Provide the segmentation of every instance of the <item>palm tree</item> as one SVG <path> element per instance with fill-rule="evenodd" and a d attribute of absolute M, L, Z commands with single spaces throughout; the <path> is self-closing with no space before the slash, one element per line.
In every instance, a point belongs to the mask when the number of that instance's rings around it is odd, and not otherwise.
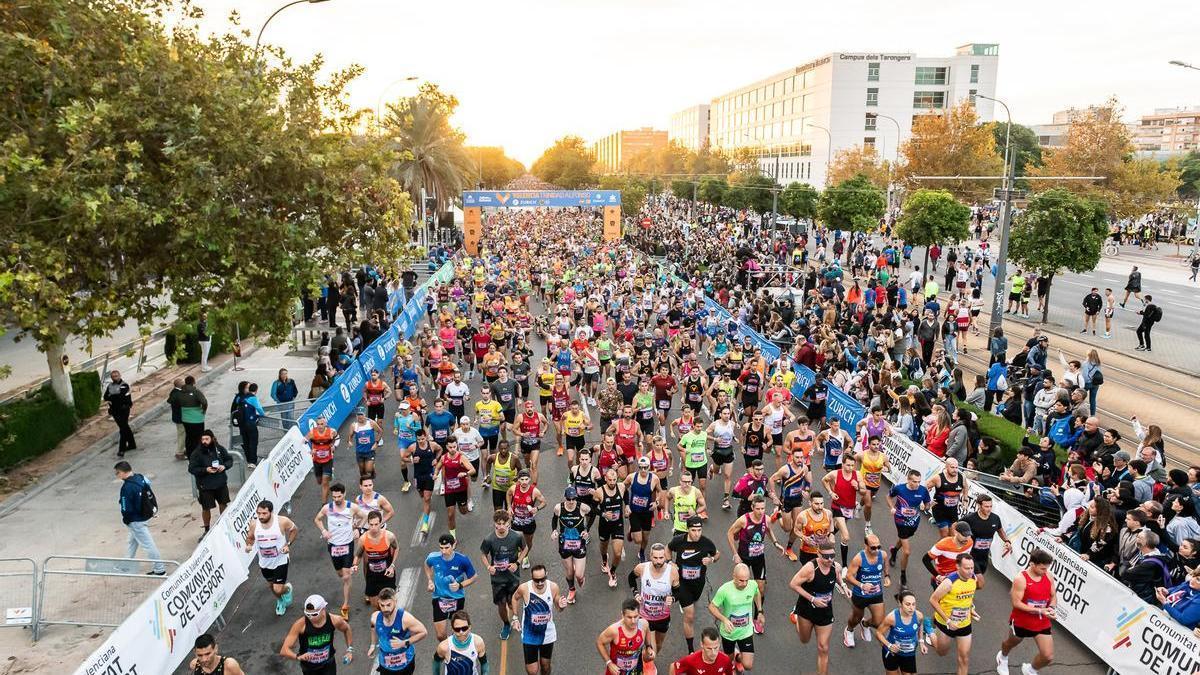
<path fill-rule="evenodd" d="M 435 84 L 425 83 L 416 96 L 402 99 L 387 106 L 388 112 L 383 122 L 384 132 L 391 140 L 398 155 L 390 171 L 409 193 L 415 203 L 419 203 L 421 189 L 425 188 L 426 196 L 436 198 L 438 212 L 446 211 L 475 173 L 475 166 L 464 147 L 465 135 L 452 126 L 450 118 L 458 104 L 457 98 L 440 91 Z"/>

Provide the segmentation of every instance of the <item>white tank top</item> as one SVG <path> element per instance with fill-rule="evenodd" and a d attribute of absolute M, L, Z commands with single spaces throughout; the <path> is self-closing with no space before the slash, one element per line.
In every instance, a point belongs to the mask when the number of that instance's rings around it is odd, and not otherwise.
<path fill-rule="evenodd" d="M 260 569 L 275 569 L 282 565 L 287 564 L 289 560 L 288 554 L 282 552 L 282 548 L 286 543 L 286 539 L 280 530 L 278 516 L 273 515 L 270 524 L 264 525 L 259 521 L 256 526 L 254 543 L 257 552 Z"/>
<path fill-rule="evenodd" d="M 765 412 L 766 416 L 766 427 L 770 430 L 772 434 L 781 434 L 784 428 L 785 408 L 777 408 L 772 405 L 767 407 Z"/>
<path fill-rule="evenodd" d="M 326 518 L 327 528 L 330 533 L 329 543 L 334 546 L 348 546 L 354 539 L 355 534 L 353 525 L 354 521 L 353 514 L 353 508 L 349 503 L 345 504 L 344 509 L 340 511 L 336 510 L 334 503 L 331 501 L 328 505 Z M 344 553 L 330 553 L 334 555 L 344 555 Z"/>
<path fill-rule="evenodd" d="M 646 563 L 640 578 L 641 616 L 649 621 L 658 621 L 670 617 L 670 609 L 666 601 L 667 597 L 671 594 L 671 571 L 672 563 L 668 562 L 664 566 L 660 577 L 656 578 L 653 575 L 653 567 L 652 563 Z"/>
<path fill-rule="evenodd" d="M 454 637 L 447 638 L 449 654 L 444 671 L 449 675 L 480 675 L 479 658 L 474 639 L 475 634 L 471 633 L 467 646 L 461 647 L 455 643 Z"/>
<path fill-rule="evenodd" d="M 719 419 L 713 422 L 715 447 L 726 449 L 733 447 L 734 435 L 735 427 L 733 422 L 724 423 Z"/>
<path fill-rule="evenodd" d="M 522 620 L 523 631 L 527 634 L 523 637 L 533 643 L 531 632 L 541 630 L 540 644 L 553 644 L 557 638 L 556 627 L 553 617 L 554 603 L 548 582 L 545 586 L 546 590 L 542 593 L 537 592 L 532 582 L 527 582 L 529 587 L 529 601 L 524 607 Z"/>

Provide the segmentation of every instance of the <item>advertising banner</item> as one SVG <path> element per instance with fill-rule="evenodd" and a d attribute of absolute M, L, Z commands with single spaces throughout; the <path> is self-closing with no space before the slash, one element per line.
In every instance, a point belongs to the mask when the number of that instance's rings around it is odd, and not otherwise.
<path fill-rule="evenodd" d="M 211 626 L 241 583 L 247 580 L 251 554 L 244 549 L 245 534 L 258 502 L 265 498 L 279 506 L 290 499 L 311 467 L 310 453 L 300 432 L 294 427 L 278 443 L 265 461 L 259 464 L 209 535 L 205 537 L 187 560 L 110 635 L 103 645 L 78 667 L 76 675 L 131 675 L 172 672 L 189 654 L 196 637 Z"/>
<path fill-rule="evenodd" d="M 621 206 L 621 194 L 619 190 L 518 190 L 516 191 L 463 191 L 463 207 L 508 208 L 558 207 L 599 206 Z"/>
<path fill-rule="evenodd" d="M 358 360 L 358 364 L 362 371 L 369 380 L 371 370 L 379 370 L 381 374 L 386 373 L 395 357 L 396 348 L 400 338 L 394 323 L 388 330 L 384 332 L 368 347 L 364 349 Z"/>
<path fill-rule="evenodd" d="M 857 423 L 864 417 L 866 412 L 865 407 L 852 397 L 827 381 L 828 395 L 826 406 L 826 419 L 838 418 L 842 427 L 852 434 Z M 801 399 L 806 391 L 815 381 L 815 373 L 806 366 L 799 364 L 793 364 L 793 371 L 796 376 L 790 391 L 795 399 Z"/>
<path fill-rule="evenodd" d="M 756 331 L 747 326 L 741 326 L 740 330 L 742 334 L 750 337 L 753 342 L 762 352 L 765 357 L 770 361 L 774 361 L 780 357 L 781 351 L 777 345 L 764 337 Z"/>
<path fill-rule="evenodd" d="M 1008 504 L 993 494 L 993 511 L 1001 518 L 1007 535 L 1013 543 L 1013 554 L 1005 555 L 1002 547 L 992 547 L 991 565 L 1011 580 L 1024 570 L 1033 551 L 1040 548 L 1052 554 L 1051 574 L 1058 594 L 1056 622 L 1085 644 L 1116 672 L 1158 675 L 1188 675 L 1200 669 L 1200 640 L 1161 610 L 1144 602 L 1110 574 L 1080 557 L 1074 550 L 1040 533 L 1034 524 Z M 941 460 L 908 438 L 894 435 L 884 437 L 884 447 L 891 464 L 887 478 L 894 483 L 902 481 L 908 469 L 919 470 L 925 481 L 941 469 Z M 962 512 L 971 512 L 979 495 L 992 493 L 972 482 Z"/>
<path fill-rule="evenodd" d="M 366 377 L 356 360 L 340 375 L 335 379 L 331 387 L 322 394 L 299 418 L 298 425 L 305 435 L 315 425 L 318 418 L 325 417 L 328 425 L 336 429 L 350 415 L 361 399 Z"/>

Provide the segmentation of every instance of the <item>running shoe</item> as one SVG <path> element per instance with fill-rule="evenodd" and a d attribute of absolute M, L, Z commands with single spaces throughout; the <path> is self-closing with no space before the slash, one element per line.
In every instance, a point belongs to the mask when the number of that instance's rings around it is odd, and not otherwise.
<path fill-rule="evenodd" d="M 894 547 L 890 547 L 888 550 L 889 566 L 890 567 L 894 568 L 896 564 L 896 557 L 897 549 Z"/>
<path fill-rule="evenodd" d="M 576 600 L 576 589 L 571 588 L 573 589 L 569 589 L 567 596 L 567 604 L 575 604 Z"/>
<path fill-rule="evenodd" d="M 557 456 L 563 456 L 564 452 L 564 446 L 560 445 L 557 449 Z"/>
<path fill-rule="evenodd" d="M 999 675 L 1008 675 L 1009 669 L 1008 657 L 1003 654 L 1002 652 L 998 651 L 995 656 L 996 668 Z"/>
<path fill-rule="evenodd" d="M 348 619 L 349 617 L 350 609 L 349 605 L 345 604 L 340 607 L 340 613 L 343 619 Z"/>
<path fill-rule="evenodd" d="M 285 607 L 285 609 L 290 606 L 293 602 L 293 585 L 287 582 L 284 595 L 282 597 Z"/>
<path fill-rule="evenodd" d="M 430 528 L 430 523 L 428 518 L 424 518 L 420 527 L 420 531 L 423 535 L 428 533 Z"/>
<path fill-rule="evenodd" d="M 792 561 L 794 562 L 798 561 L 798 556 L 794 551 L 792 546 L 788 546 L 785 551 L 786 556 Z"/>
<path fill-rule="evenodd" d="M 722 502 L 722 510 L 729 510 L 731 507 L 730 499 L 727 495 Z"/>
<path fill-rule="evenodd" d="M 283 603 L 282 598 L 277 598 L 275 605 L 275 614 L 278 616 L 283 616 L 285 612 Z"/>
<path fill-rule="evenodd" d="M 611 588 L 615 588 L 617 585 L 617 581 L 615 575 L 609 572 L 608 577 L 608 586 Z"/>
<path fill-rule="evenodd" d="M 793 624 L 793 625 L 797 624 L 797 616 L 794 610 L 793 610 L 788 613 L 789 622 Z"/>
<path fill-rule="evenodd" d="M 508 640 L 511 634 L 511 624 L 506 623 L 500 628 L 499 639 L 503 641 Z"/>
<path fill-rule="evenodd" d="M 401 491 L 403 493 L 407 493 L 410 491 L 411 487 L 411 482 L 407 481 L 405 481 L 402 486 Z"/>
<path fill-rule="evenodd" d="M 530 564 L 527 558 L 522 563 L 522 569 L 526 570 L 530 569 Z"/>
<path fill-rule="evenodd" d="M 843 643 L 845 647 L 850 648 L 855 648 L 855 641 L 853 631 L 844 628 L 843 635 Z"/>
<path fill-rule="evenodd" d="M 864 525 L 864 532 L 865 536 L 869 536 L 873 534 L 873 528 L 869 522 Z"/>
<path fill-rule="evenodd" d="M 871 628 L 864 619 L 860 624 L 861 632 L 861 636 L 864 642 L 872 642 L 872 632 Z"/>
<path fill-rule="evenodd" d="M 603 562 L 601 566 L 601 571 L 605 574 L 609 574 L 610 572 L 609 566 L 607 562 Z"/>
<path fill-rule="evenodd" d="M 1038 671 L 1033 668 L 1031 664 L 1027 663 L 1023 663 L 1021 667 L 1021 671 L 1023 675 L 1039 675 Z"/>
<path fill-rule="evenodd" d="M 475 499 L 473 498 L 469 498 L 468 501 L 468 512 L 473 512 L 475 508 Z"/>

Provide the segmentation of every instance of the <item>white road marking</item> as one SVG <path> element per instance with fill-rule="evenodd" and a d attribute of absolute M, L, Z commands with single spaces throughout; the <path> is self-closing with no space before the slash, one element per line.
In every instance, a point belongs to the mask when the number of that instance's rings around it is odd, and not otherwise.
<path fill-rule="evenodd" d="M 397 586 L 396 594 L 401 606 L 407 609 L 411 608 L 414 595 L 416 590 L 417 576 L 417 569 L 414 567 L 407 567 L 401 573 Z"/>
<path fill-rule="evenodd" d="M 422 543 L 422 535 L 421 528 L 422 518 L 418 518 L 414 528 L 410 543 L 410 547 L 416 547 Z M 432 531 L 437 516 L 436 512 L 431 511 L 429 519 L 429 530 Z"/>

